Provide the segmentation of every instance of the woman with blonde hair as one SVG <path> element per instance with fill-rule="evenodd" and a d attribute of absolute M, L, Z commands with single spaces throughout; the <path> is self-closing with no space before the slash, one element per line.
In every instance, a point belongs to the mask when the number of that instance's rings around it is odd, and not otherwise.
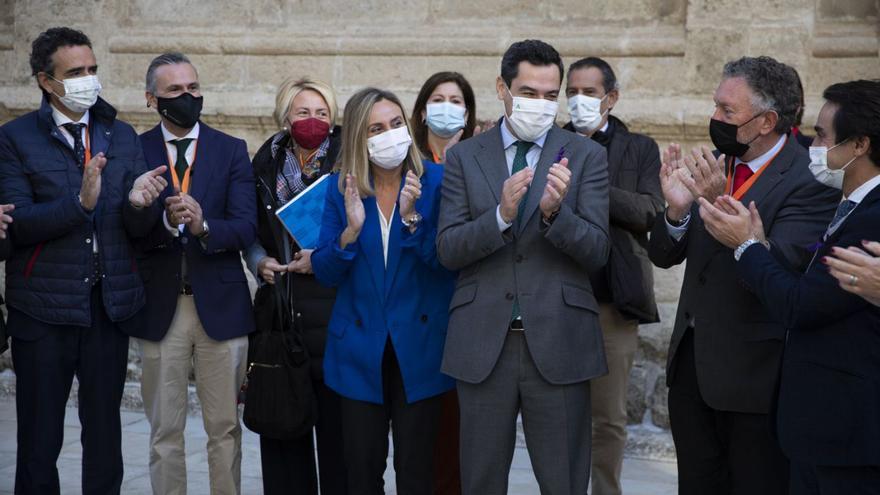
<path fill-rule="evenodd" d="M 441 406 L 440 395 L 453 388 L 453 381 L 439 372 L 455 275 L 439 266 L 435 243 L 443 167 L 422 163 L 401 103 L 393 93 L 368 87 L 352 96 L 345 108 L 343 145 L 339 162 L 338 187 L 328 187 L 319 244 L 312 256 L 312 266 L 319 283 L 338 288 L 330 322 L 323 370 L 327 385 L 342 396 L 342 428 L 349 493 L 381 494 L 388 450 L 388 431 L 390 426 L 394 444 L 394 464 L 398 494 L 431 494 L 433 451 Z"/>
<path fill-rule="evenodd" d="M 261 285 L 255 300 L 257 321 L 270 321 L 275 313 L 274 298 L 260 292 L 276 290 L 276 277 L 284 277 L 290 292 L 292 305 L 299 319 L 311 360 L 313 382 L 318 405 L 318 418 L 315 428 L 318 466 L 315 461 L 315 445 L 311 432 L 293 440 L 278 440 L 261 435 L 260 443 L 264 493 L 268 495 L 295 493 L 317 495 L 320 475 L 320 492 L 324 495 L 344 495 L 348 493 L 342 460 L 343 452 L 341 436 L 340 398 L 323 383 L 322 366 L 328 323 L 336 292 L 317 283 L 312 272 L 311 249 L 300 249 L 287 233 L 275 215 L 275 211 L 333 168 L 340 148 L 341 128 L 334 125 L 338 112 L 335 93 L 326 83 L 305 78 L 289 78 L 281 84 L 277 93 L 274 117 L 280 129 L 263 144 L 252 160 L 256 182 L 258 209 L 258 240 L 246 253 L 249 267 Z"/>

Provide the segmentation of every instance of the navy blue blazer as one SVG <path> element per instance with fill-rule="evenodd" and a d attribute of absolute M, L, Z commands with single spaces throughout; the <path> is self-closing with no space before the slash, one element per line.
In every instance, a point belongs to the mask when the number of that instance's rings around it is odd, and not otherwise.
<path fill-rule="evenodd" d="M 737 264 L 738 273 L 760 298 L 770 313 L 788 329 L 776 402 L 776 430 L 781 447 L 790 460 L 815 465 L 858 466 L 880 466 L 880 309 L 859 296 L 843 291 L 821 260 L 834 247 L 860 246 L 861 240 L 876 240 L 880 216 L 880 186 L 869 193 L 817 251 L 813 262 L 802 276 L 786 270 L 767 249 L 753 246 L 747 249 Z"/>
<path fill-rule="evenodd" d="M 240 251 L 251 245 L 256 237 L 256 201 L 253 174 L 245 142 L 216 130 L 200 122 L 195 161 L 192 167 L 190 195 L 198 202 L 209 225 L 210 234 L 201 240 L 192 235 L 187 228 L 179 237 L 173 236 L 165 226 L 161 211 L 151 233 L 138 247 L 138 263 L 146 291 L 147 305 L 138 315 L 137 324 L 124 328 L 131 336 L 156 341 L 161 340 L 167 332 L 175 312 L 181 284 L 181 262 L 185 252 L 189 280 L 200 320 L 207 334 L 215 340 L 225 340 L 246 335 L 255 329 L 250 294 L 240 258 Z M 169 164 L 161 127 L 157 126 L 140 136 L 148 169 Z M 161 205 L 173 191 L 170 167 L 164 175 L 169 184 L 156 201 Z"/>
<path fill-rule="evenodd" d="M 363 198 L 366 217 L 359 239 L 344 249 L 339 248 L 340 235 L 347 225 L 343 195 L 338 189 L 338 174 L 330 176 L 318 248 L 312 254 L 313 269 L 319 282 L 338 289 L 329 326 L 324 358 L 324 378 L 327 385 L 346 398 L 383 404 L 382 359 L 389 336 L 398 360 L 407 399 L 410 403 L 449 391 L 454 385 L 453 380 L 439 372 L 446 335 L 449 305 L 454 287 L 455 275 L 441 266 L 437 260 L 435 243 L 443 168 L 427 163 L 422 179 L 422 194 L 415 207 L 424 219 L 413 234 L 405 228 L 396 209 L 392 219 L 389 241 L 387 269 L 384 264 L 379 213 L 375 197 Z"/>

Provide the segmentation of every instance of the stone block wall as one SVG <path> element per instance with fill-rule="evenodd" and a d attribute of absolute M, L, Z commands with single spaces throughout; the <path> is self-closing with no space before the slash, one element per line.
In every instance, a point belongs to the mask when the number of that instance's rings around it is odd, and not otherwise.
<path fill-rule="evenodd" d="M 714 91 L 724 62 L 745 55 L 770 55 L 798 68 L 807 92 L 805 127 L 809 130 L 819 109 L 822 89 L 835 81 L 880 77 L 880 0 L 554 0 L 542 2 L 491 0 L 365 0 L 280 0 L 173 2 L 157 0 L 99 0 L 68 2 L 57 0 L 0 0 L 0 91 L 0 123 L 37 107 L 40 95 L 27 66 L 31 40 L 50 26 L 67 25 L 86 31 L 94 43 L 105 98 L 120 109 L 122 117 L 142 131 L 158 123 L 157 115 L 144 106 L 144 74 L 151 57 L 172 49 L 188 54 L 199 70 L 205 98 L 205 122 L 247 140 L 251 154 L 277 128 L 271 117 L 277 85 L 288 76 L 310 76 L 330 82 L 338 91 L 341 109 L 348 97 L 366 84 L 394 90 L 410 106 L 422 82 L 436 70 L 460 70 L 475 87 L 479 119 L 496 119 L 502 111 L 493 89 L 504 49 L 515 40 L 540 37 L 557 47 L 567 64 L 587 55 L 601 56 L 613 64 L 621 83 L 621 99 L 614 112 L 635 130 L 653 136 L 662 146 L 677 141 L 688 147 L 708 142 L 707 129 Z M 663 323 L 643 327 L 629 400 L 630 421 L 667 426 L 663 367 L 682 274 L 682 267 L 655 271 Z"/>

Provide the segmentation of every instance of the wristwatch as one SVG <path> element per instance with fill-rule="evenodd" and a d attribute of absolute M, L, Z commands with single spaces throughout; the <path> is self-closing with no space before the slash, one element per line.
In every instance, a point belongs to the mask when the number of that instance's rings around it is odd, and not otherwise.
<path fill-rule="evenodd" d="M 762 244 L 765 248 L 769 249 L 769 243 L 766 241 L 761 241 L 754 237 L 748 239 L 738 246 L 734 251 L 734 257 L 735 261 L 739 261 L 741 257 L 747 248 L 754 244 Z"/>
<path fill-rule="evenodd" d="M 408 217 L 401 217 L 401 223 L 405 226 L 413 230 L 417 227 L 422 220 L 422 215 L 416 211 Z"/>
<path fill-rule="evenodd" d="M 197 237 L 201 239 L 205 238 L 210 234 L 210 230 L 206 219 L 203 219 L 202 225 L 203 231 L 202 233 L 197 236 Z"/>

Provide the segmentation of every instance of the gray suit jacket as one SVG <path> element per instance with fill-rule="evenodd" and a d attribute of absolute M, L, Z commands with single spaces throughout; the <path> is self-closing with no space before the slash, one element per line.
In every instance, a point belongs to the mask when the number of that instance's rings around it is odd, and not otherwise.
<path fill-rule="evenodd" d="M 694 325 L 694 343 L 697 376 L 701 394 L 708 405 L 719 410 L 747 413 L 768 413 L 776 382 L 786 329 L 782 323 L 775 320 L 755 294 L 744 285 L 737 273 L 732 251 L 716 241 L 706 230 L 696 204 L 692 207 L 689 227 L 684 237 L 677 242 L 669 235 L 664 217 L 658 218 L 649 241 L 648 255 L 657 266 L 665 268 L 687 261 L 674 329 L 667 358 L 667 384 L 674 380 L 676 351 L 691 321 Z M 793 271 L 802 272 L 811 258 L 810 246 L 819 241 L 835 210 L 840 197 L 840 191 L 826 187 L 815 180 L 808 168 L 810 160 L 806 151 L 794 139 L 789 139 L 776 157 L 741 200 L 745 204 L 755 200 L 773 254 Z"/>
<path fill-rule="evenodd" d="M 460 273 L 450 307 L 450 318 L 442 369 L 444 373 L 468 383 L 479 383 L 486 379 L 494 367 L 506 338 L 514 301 L 518 297 L 529 350 L 538 370 L 547 381 L 556 384 L 578 383 L 607 372 L 597 307 L 587 273 L 605 265 L 609 251 L 608 228 L 608 177 L 606 151 L 595 142 L 555 127 L 549 131 L 525 202 L 524 221 L 502 233 L 497 226 L 496 209 L 500 201 L 503 183 L 509 176 L 500 131 L 497 127 L 455 146 L 447 153 L 437 239 L 438 257 L 443 265 Z M 572 177 L 570 189 L 554 222 L 548 228 L 542 220 L 539 205 L 549 169 L 562 147 L 568 159 Z"/>

